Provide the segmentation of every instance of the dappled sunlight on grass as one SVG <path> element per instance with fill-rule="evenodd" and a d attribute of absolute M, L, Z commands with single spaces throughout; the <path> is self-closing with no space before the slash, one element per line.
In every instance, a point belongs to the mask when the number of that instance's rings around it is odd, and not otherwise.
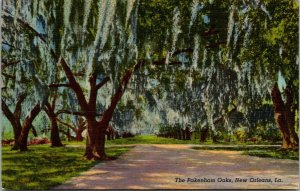
<path fill-rule="evenodd" d="M 58 148 L 52 148 L 47 145 L 37 145 L 28 147 L 30 150 L 25 152 L 11 151 L 9 147 L 2 147 L 2 175 L 3 187 L 6 189 L 48 189 L 51 187 L 58 185 L 74 176 L 76 176 L 98 163 L 99 162 L 86 160 L 83 156 L 84 152 L 84 149 L 79 147 L 77 148 L 64 147 Z M 116 157 L 129 150 L 131 148 L 124 148 L 120 147 L 116 148 L 113 147 L 106 150 L 108 156 L 112 157 Z"/>
<path fill-rule="evenodd" d="M 108 140 L 107 143 L 108 145 L 121 144 L 194 144 L 199 140 L 179 140 L 171 138 L 168 138 L 158 137 L 154 135 L 141 135 L 133 137 L 117 139 L 113 140 Z"/>

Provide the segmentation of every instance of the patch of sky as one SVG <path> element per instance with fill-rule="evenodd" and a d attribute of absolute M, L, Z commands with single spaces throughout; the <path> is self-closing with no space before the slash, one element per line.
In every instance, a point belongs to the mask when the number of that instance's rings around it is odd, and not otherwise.
<path fill-rule="evenodd" d="M 206 15 L 202 15 L 202 20 L 203 18 L 204 23 L 209 24 L 210 22 L 210 18 Z"/>
<path fill-rule="evenodd" d="M 286 82 L 284 77 L 281 71 L 279 71 L 278 74 L 278 83 L 279 89 L 282 93 L 286 87 Z"/>

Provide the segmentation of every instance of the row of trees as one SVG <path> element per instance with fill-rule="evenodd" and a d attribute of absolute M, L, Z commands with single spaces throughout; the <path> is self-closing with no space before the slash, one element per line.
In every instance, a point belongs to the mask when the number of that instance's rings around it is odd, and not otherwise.
<path fill-rule="evenodd" d="M 160 0 L 150 1 L 137 0 L 120 1 L 116 0 L 90 1 L 77 0 L 21 1 L 4 1 L 3 5 L 2 78 L 4 86 L 2 90 L 2 111 L 9 120 L 14 130 L 15 142 L 14 149 L 26 150 L 29 131 L 35 118 L 43 109 L 47 114 L 51 123 L 51 136 L 52 146 L 61 146 L 57 121 L 62 113 L 81 116 L 86 120 L 87 138 L 85 157 L 97 159 L 105 158 L 105 132 L 133 74 L 146 75 L 149 80 L 154 82 L 151 89 L 157 89 L 157 84 L 169 86 L 178 79 L 184 82 L 179 88 L 190 84 L 191 92 L 201 100 L 196 107 L 189 105 L 189 110 L 194 111 L 202 106 L 201 115 L 206 115 L 209 126 L 214 127 L 213 121 L 215 116 L 222 112 L 228 113 L 232 104 L 237 105 L 238 109 L 244 109 L 246 113 L 252 107 L 259 107 L 263 101 L 267 100 L 267 90 L 273 83 L 272 94 L 276 120 L 284 138 L 283 148 L 294 148 L 298 146 L 298 139 L 295 130 L 295 116 L 298 97 L 298 85 L 296 57 L 298 50 L 298 3 L 294 1 L 273 2 L 268 0 L 262 1 L 231 1 L 218 3 L 213 1 L 174 1 Z M 288 84 L 285 90 L 285 102 L 283 100 L 276 81 L 279 70 Z M 181 115 L 185 115 L 184 102 L 167 106 L 175 111 L 179 107 Z M 185 94 L 178 94 L 177 100 L 160 93 L 157 97 L 173 101 L 180 101 Z M 172 81 L 164 81 L 164 74 L 171 71 Z M 179 75 L 183 70 L 188 71 L 189 75 Z M 176 89 L 169 92 L 176 95 L 180 90 Z"/>

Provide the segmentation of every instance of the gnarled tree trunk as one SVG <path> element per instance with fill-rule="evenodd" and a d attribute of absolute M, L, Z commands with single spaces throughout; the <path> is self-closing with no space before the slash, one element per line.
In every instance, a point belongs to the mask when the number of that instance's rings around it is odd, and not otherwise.
<path fill-rule="evenodd" d="M 31 129 L 32 123 L 36 116 L 40 113 L 41 109 L 40 105 L 38 103 L 32 110 L 30 113 L 30 115 L 26 117 L 24 122 L 22 126 L 22 129 L 20 137 L 19 137 L 16 145 L 18 149 L 20 149 L 22 151 L 26 151 L 27 149 L 27 143 L 29 131 Z"/>
<path fill-rule="evenodd" d="M 16 121 L 13 125 L 12 123 L 14 134 L 14 144 L 12 148 L 12 150 L 17 150 L 19 149 L 18 142 L 18 138 L 20 137 L 22 129 L 22 127 L 19 121 L 21 120 Z"/>
<path fill-rule="evenodd" d="M 285 90 L 286 99 L 286 103 L 285 108 L 286 106 L 285 112 L 285 116 L 287 123 L 288 128 L 290 133 L 290 140 L 292 149 L 294 149 L 298 148 L 299 143 L 299 139 L 297 134 L 295 130 L 295 117 L 296 109 L 298 104 L 293 103 L 294 92 L 291 86 L 287 86 Z"/>
<path fill-rule="evenodd" d="M 52 116 L 50 120 L 51 122 L 51 146 L 54 147 L 60 147 L 64 145 L 62 144 L 59 136 L 59 132 L 57 123 L 57 119 L 55 115 L 53 116 Z"/>
<path fill-rule="evenodd" d="M 272 97 L 274 108 L 274 117 L 277 124 L 281 132 L 283 139 L 282 148 L 285 149 L 296 149 L 298 146 L 299 141 L 298 136 L 295 131 L 295 111 L 293 105 L 293 95 L 292 90 L 290 86 L 287 87 L 285 91 L 286 97 L 286 105 L 283 100 L 277 84 L 276 82 L 272 90 Z"/>
<path fill-rule="evenodd" d="M 208 134 L 208 128 L 202 128 L 200 132 L 201 132 L 200 137 L 200 142 L 205 142 L 207 138 Z"/>
<path fill-rule="evenodd" d="M 104 159 L 106 158 L 105 149 L 105 130 L 101 124 L 95 120 L 91 119 L 87 119 L 87 135 L 86 146 L 85 157 L 88 159 L 92 159 L 99 160 Z"/>
<path fill-rule="evenodd" d="M 191 133 L 189 128 L 187 126 L 185 129 L 185 134 L 186 140 L 191 140 Z"/>
<path fill-rule="evenodd" d="M 30 114 L 26 117 L 23 124 L 21 126 L 20 118 L 21 120 L 22 104 L 22 103 L 25 99 L 27 95 L 26 94 L 22 94 L 18 99 L 14 112 L 11 112 L 9 108 L 6 104 L 4 100 L 2 100 L 1 107 L 2 105 L 2 110 L 5 115 L 13 126 L 14 134 L 14 144 L 12 148 L 12 150 L 17 150 L 26 151 L 27 149 L 27 141 L 29 132 L 32 127 L 33 129 L 32 123 L 36 116 L 40 113 L 41 109 L 39 103 L 35 105 L 35 107 L 31 110 Z"/>
<path fill-rule="evenodd" d="M 51 124 L 51 133 L 50 137 L 51 141 L 51 146 L 54 147 L 61 147 L 64 145 L 61 142 L 59 135 L 59 131 L 57 121 L 57 116 L 54 110 L 55 108 L 54 106 L 55 102 L 54 100 L 52 106 L 48 103 L 46 104 L 46 108 L 44 109 L 46 112 L 50 120 Z"/>

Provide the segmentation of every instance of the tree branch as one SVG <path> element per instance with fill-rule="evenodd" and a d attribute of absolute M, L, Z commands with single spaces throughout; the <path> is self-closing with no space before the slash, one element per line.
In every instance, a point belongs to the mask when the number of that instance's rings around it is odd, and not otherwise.
<path fill-rule="evenodd" d="M 109 77 L 105 77 L 100 83 L 96 85 L 96 90 L 100 89 L 101 87 L 107 83 L 110 79 Z"/>
<path fill-rule="evenodd" d="M 48 87 L 53 88 L 63 87 L 67 87 L 70 88 L 70 84 L 52 84 L 48 85 Z"/>
<path fill-rule="evenodd" d="M 2 110 L 4 114 L 7 118 L 12 124 L 15 124 L 16 120 L 16 119 L 14 115 L 10 110 L 8 106 L 6 104 L 4 100 L 2 98 L 1 102 Z"/>
<path fill-rule="evenodd" d="M 62 124 L 73 130 L 75 133 L 76 131 L 75 127 L 74 127 L 71 125 L 65 122 L 58 118 L 57 117 L 57 121 Z"/>
<path fill-rule="evenodd" d="M 18 101 L 17 101 L 14 113 L 14 116 L 18 119 L 20 119 L 21 113 L 21 111 L 22 107 L 21 107 L 23 102 L 27 96 L 27 94 L 25 93 L 19 96 Z"/>
<path fill-rule="evenodd" d="M 51 54 L 57 63 L 59 62 L 61 65 L 69 81 L 70 87 L 70 88 L 74 90 L 75 93 L 79 103 L 82 108 L 83 111 L 88 112 L 88 104 L 86 100 L 82 90 L 80 86 L 76 80 L 73 73 L 69 67 L 64 59 L 56 54 L 54 50 L 51 47 L 50 52 Z M 18 18 L 16 18 L 17 22 L 21 24 L 20 25 L 34 33 L 34 35 L 38 37 L 45 43 L 47 43 L 46 38 L 36 30 L 32 27 L 26 22 Z M 14 19 L 12 16 L 5 14 L 1 16 L 5 19 Z"/>
<path fill-rule="evenodd" d="M 40 103 L 36 104 L 34 108 L 31 110 L 30 114 L 26 117 L 22 126 L 25 128 L 29 125 L 33 124 L 32 123 L 32 122 L 39 113 L 41 110 L 40 104 L 38 104 Z"/>

